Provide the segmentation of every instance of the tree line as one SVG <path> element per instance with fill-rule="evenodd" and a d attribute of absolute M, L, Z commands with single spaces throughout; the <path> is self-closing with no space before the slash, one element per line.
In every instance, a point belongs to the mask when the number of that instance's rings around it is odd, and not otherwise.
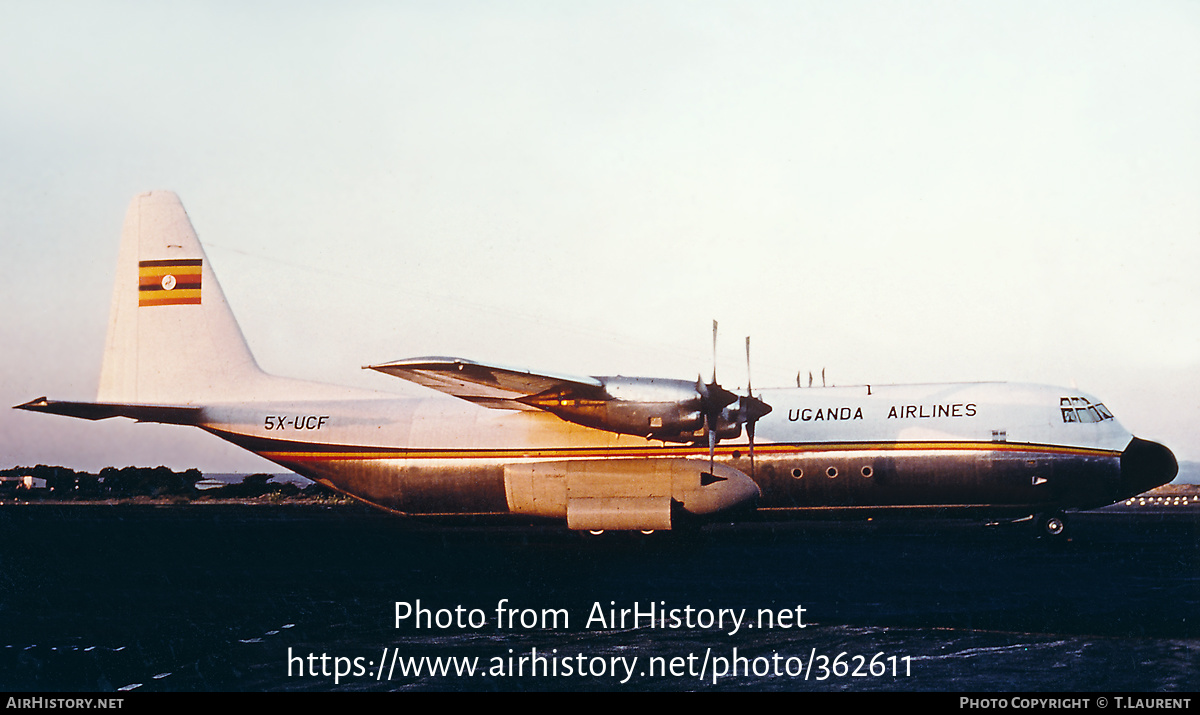
<path fill-rule="evenodd" d="M 262 473 L 245 476 L 241 482 L 202 490 L 195 485 L 205 478 L 197 468 L 178 472 L 164 466 L 146 467 L 105 468 L 98 473 L 83 472 L 60 466 L 38 465 L 34 467 L 14 467 L 0 471 L 0 495 L 19 496 L 23 499 L 78 500 L 103 499 L 145 496 L 151 497 L 202 498 L 250 498 L 272 495 L 284 497 L 323 498 L 334 496 L 334 492 L 319 484 L 313 483 L 303 488 L 291 483 L 268 483 L 272 475 Z M 26 489 L 21 479 L 26 476 L 45 481 L 45 488 Z"/>

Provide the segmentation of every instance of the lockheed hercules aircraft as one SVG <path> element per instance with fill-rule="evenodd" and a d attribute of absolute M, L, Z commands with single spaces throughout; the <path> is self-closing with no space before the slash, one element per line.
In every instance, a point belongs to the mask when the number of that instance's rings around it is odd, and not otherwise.
<path fill-rule="evenodd" d="M 94 402 L 35 399 L 18 408 L 95 420 L 119 416 L 142 421 L 196 426 L 315 481 L 382 509 L 406 515 L 515 515 L 526 520 L 558 520 L 573 530 L 664 530 L 711 521 L 821 514 L 846 515 L 913 511 L 1015 520 L 1035 516 L 1044 535 L 1060 535 L 1066 530 L 1065 512 L 1108 505 L 1173 480 L 1178 464 L 1167 447 L 1131 436 L 1098 399 L 1074 389 L 1020 384 L 984 383 L 768 389 L 736 395 L 712 381 L 571 375 L 522 370 L 449 357 L 423 357 L 367 366 L 445 394 L 424 399 L 277 377 L 262 372 L 252 356 L 181 203 L 170 191 L 135 196 L 125 218 L 98 396 Z"/>

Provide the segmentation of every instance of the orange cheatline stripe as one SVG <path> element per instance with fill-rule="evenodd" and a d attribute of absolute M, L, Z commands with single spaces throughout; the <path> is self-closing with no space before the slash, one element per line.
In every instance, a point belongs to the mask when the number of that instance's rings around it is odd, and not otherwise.
<path fill-rule="evenodd" d="M 864 450 L 881 451 L 950 450 L 990 451 L 999 452 L 1035 452 L 1065 454 L 1106 456 L 1119 455 L 1121 451 L 1096 448 L 1033 444 L 1029 443 L 991 442 L 934 442 L 885 442 L 863 443 L 815 443 L 803 445 L 803 451 L 860 451 Z M 754 447 L 757 453 L 791 452 L 796 446 L 768 444 Z"/>
<path fill-rule="evenodd" d="M 675 448 L 613 449 L 598 448 L 558 448 L 515 450 L 373 450 L 369 448 L 352 451 L 288 451 L 265 450 L 258 453 L 270 459 L 301 461 L 373 460 L 392 459 L 540 459 L 641 457 L 646 458 L 680 457 L 689 458 L 708 457 L 707 448 Z M 980 442 L 918 442 L 914 443 L 859 443 L 764 445 L 755 449 L 757 454 L 793 455 L 800 456 L 816 452 L 844 451 L 848 452 L 979 451 L 1013 452 L 1113 457 L 1121 455 L 1119 451 L 1065 446 Z M 716 455 L 727 456 L 736 451 L 741 451 L 745 444 L 717 449 Z"/>

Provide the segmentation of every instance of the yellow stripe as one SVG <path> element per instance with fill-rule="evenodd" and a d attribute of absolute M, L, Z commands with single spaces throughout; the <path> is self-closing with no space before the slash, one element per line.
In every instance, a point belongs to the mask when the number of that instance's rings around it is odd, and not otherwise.
<path fill-rule="evenodd" d="M 158 291 L 141 293 L 139 297 L 139 307 L 179 304 L 201 304 L 201 290 L 174 290 L 172 291 Z"/>
<path fill-rule="evenodd" d="M 999 442 L 905 442 L 901 443 L 879 442 L 877 443 L 845 443 L 807 444 L 800 447 L 793 445 L 756 445 L 755 449 L 756 453 L 785 453 L 794 451 L 815 452 L 838 451 L 903 451 L 926 450 L 957 450 L 1011 452 L 1034 452 L 1083 455 L 1108 456 L 1119 455 L 1121 451 L 1096 448 Z"/>
<path fill-rule="evenodd" d="M 139 277 L 161 277 L 169 274 L 177 276 L 199 276 L 202 272 L 202 266 L 151 266 L 149 267 L 139 267 Z"/>
<path fill-rule="evenodd" d="M 336 452 L 327 451 L 299 452 L 260 451 L 263 457 L 278 460 L 319 460 L 456 459 L 500 460 L 504 459 L 623 458 L 696 458 L 709 456 L 706 448 L 681 447 L 677 448 L 655 448 L 643 450 L 615 449 L 561 448 L 523 450 L 429 450 L 415 450 L 411 452 L 379 451 L 358 451 Z M 857 443 L 782 445 L 756 445 L 756 455 L 793 455 L 798 457 L 806 454 L 837 451 L 854 452 L 939 451 L 1014 452 L 1111 457 L 1120 456 L 1120 451 L 1078 447 L 984 442 L 914 442 L 910 443 Z M 746 444 L 716 449 L 716 456 L 730 456 L 735 450 L 747 456 Z"/>

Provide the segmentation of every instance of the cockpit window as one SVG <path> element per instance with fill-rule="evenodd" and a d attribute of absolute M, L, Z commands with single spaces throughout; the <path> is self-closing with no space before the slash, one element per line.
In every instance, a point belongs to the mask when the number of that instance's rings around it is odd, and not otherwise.
<path fill-rule="evenodd" d="M 1060 408 L 1064 423 L 1095 423 L 1113 419 L 1112 413 L 1101 403 L 1091 404 L 1087 398 L 1073 396 L 1060 398 Z"/>

